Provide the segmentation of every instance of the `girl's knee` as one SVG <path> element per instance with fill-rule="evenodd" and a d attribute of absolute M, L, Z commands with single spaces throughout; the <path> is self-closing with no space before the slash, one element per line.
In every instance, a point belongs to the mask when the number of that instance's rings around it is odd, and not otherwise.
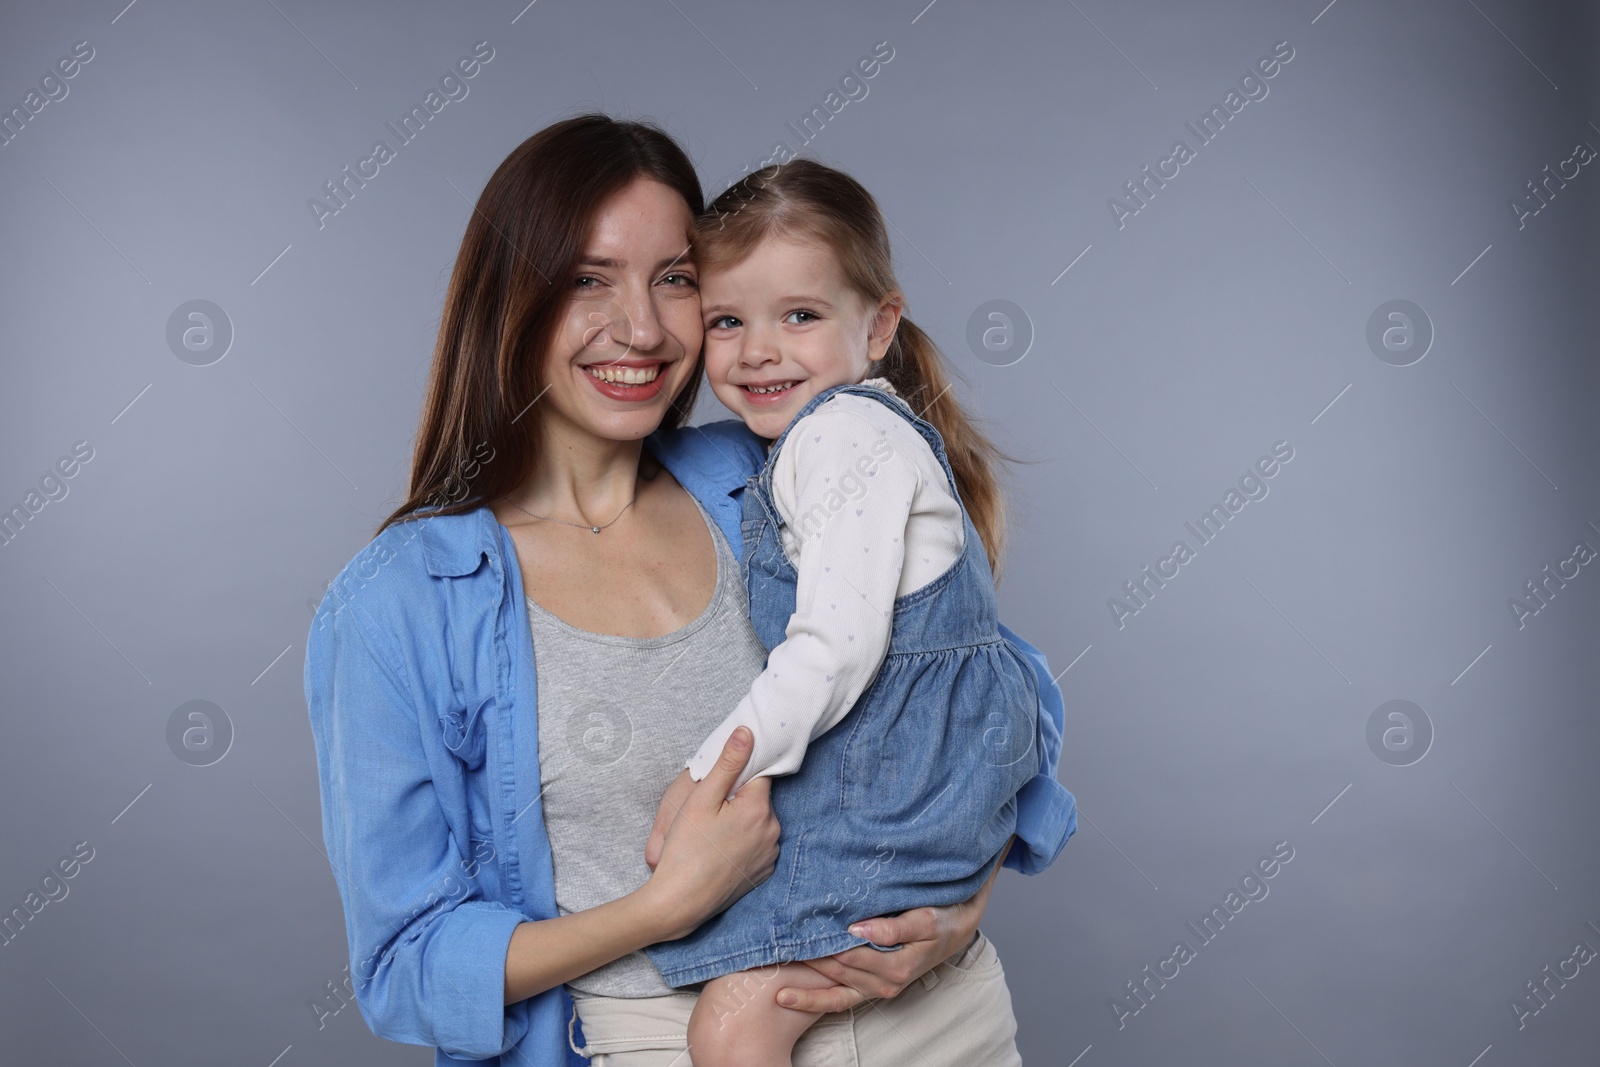
<path fill-rule="evenodd" d="M 817 972 L 802 965 L 777 965 L 726 975 L 705 983 L 687 1026 L 689 1046 L 696 1067 L 748 1067 L 752 1064 L 786 1063 L 794 1041 L 820 1016 L 778 1006 L 775 999 L 777 991 L 787 985 L 800 985 Z"/>
<path fill-rule="evenodd" d="M 776 988 L 774 968 L 733 973 L 708 981 L 703 988 L 691 1016 L 689 1028 L 690 1039 L 713 1044 L 725 1039 L 727 1034 L 759 1028 L 759 1021 L 769 1007 L 775 1007 Z"/>
<path fill-rule="evenodd" d="M 691 1015 L 687 1033 L 689 1049 L 697 1067 L 732 1067 L 741 1063 L 741 1052 L 747 1053 L 752 1042 L 760 1040 L 763 1029 L 762 999 L 749 994 L 737 980 L 742 975 L 733 975 L 707 983 Z"/>

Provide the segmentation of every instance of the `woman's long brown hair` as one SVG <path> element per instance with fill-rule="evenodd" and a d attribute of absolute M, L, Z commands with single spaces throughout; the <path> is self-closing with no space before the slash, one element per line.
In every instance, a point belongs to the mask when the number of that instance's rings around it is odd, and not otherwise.
<path fill-rule="evenodd" d="M 407 498 L 376 530 L 418 516 L 467 512 L 516 488 L 531 467 L 540 437 L 541 358 L 558 329 L 584 242 L 601 204 L 636 178 L 656 180 L 679 193 L 695 216 L 703 210 L 703 195 L 693 164 L 671 136 L 649 123 L 616 120 L 601 114 L 583 114 L 551 125 L 524 141 L 504 160 L 485 185 L 468 222 L 448 288 L 415 445 Z M 698 369 L 668 410 L 664 426 L 680 426 L 694 404 L 700 378 Z"/>
<path fill-rule="evenodd" d="M 719 195 L 695 224 L 695 255 L 701 268 L 738 263 L 769 236 L 778 235 L 817 241 L 833 253 L 850 285 L 873 307 L 889 296 L 904 298 L 894 274 L 883 215 L 871 194 L 848 174 L 809 159 L 799 158 L 751 172 Z M 960 497 L 982 540 L 992 572 L 998 577 L 1006 539 L 1005 498 L 997 477 L 1007 457 L 977 427 L 952 392 L 951 369 L 933 341 L 904 314 L 876 375 L 885 377 L 920 416 L 933 425 L 943 439 Z"/>

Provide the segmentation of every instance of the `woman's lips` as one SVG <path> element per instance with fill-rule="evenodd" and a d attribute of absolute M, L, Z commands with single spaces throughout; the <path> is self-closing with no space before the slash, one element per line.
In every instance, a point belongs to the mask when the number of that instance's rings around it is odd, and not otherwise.
<path fill-rule="evenodd" d="M 619 361 L 580 367 L 581 374 L 603 395 L 615 400 L 639 402 L 652 400 L 660 393 L 665 383 L 664 371 L 666 364 L 660 362 Z M 616 380 L 607 381 L 606 376 Z"/>

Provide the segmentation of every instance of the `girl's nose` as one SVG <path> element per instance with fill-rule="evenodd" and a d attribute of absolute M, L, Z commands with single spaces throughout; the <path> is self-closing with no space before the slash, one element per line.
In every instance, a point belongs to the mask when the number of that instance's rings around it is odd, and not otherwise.
<path fill-rule="evenodd" d="M 771 337 L 761 331 L 747 329 L 745 343 L 741 346 L 740 355 L 741 364 L 748 367 L 757 367 L 779 361 L 781 357 L 777 345 Z"/>

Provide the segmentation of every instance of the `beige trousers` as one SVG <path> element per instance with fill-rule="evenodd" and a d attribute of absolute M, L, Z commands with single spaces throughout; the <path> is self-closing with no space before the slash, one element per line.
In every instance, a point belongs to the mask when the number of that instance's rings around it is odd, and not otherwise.
<path fill-rule="evenodd" d="M 794 1067 L 884 1067 L 914 1063 L 920 1067 L 1020 1067 L 1021 1060 L 1015 1046 L 1016 1023 L 1004 974 L 996 949 L 980 931 L 968 948 L 930 970 L 895 998 L 869 1001 L 849 1011 L 825 1015 L 798 1040 L 793 1055 Z M 693 1067 L 686 1040 L 688 1020 L 697 998 L 692 992 L 636 999 L 583 996 L 575 1001 L 588 1046 L 577 1051 L 591 1056 L 594 1067 Z M 776 995 L 776 985 L 764 993 Z"/>

